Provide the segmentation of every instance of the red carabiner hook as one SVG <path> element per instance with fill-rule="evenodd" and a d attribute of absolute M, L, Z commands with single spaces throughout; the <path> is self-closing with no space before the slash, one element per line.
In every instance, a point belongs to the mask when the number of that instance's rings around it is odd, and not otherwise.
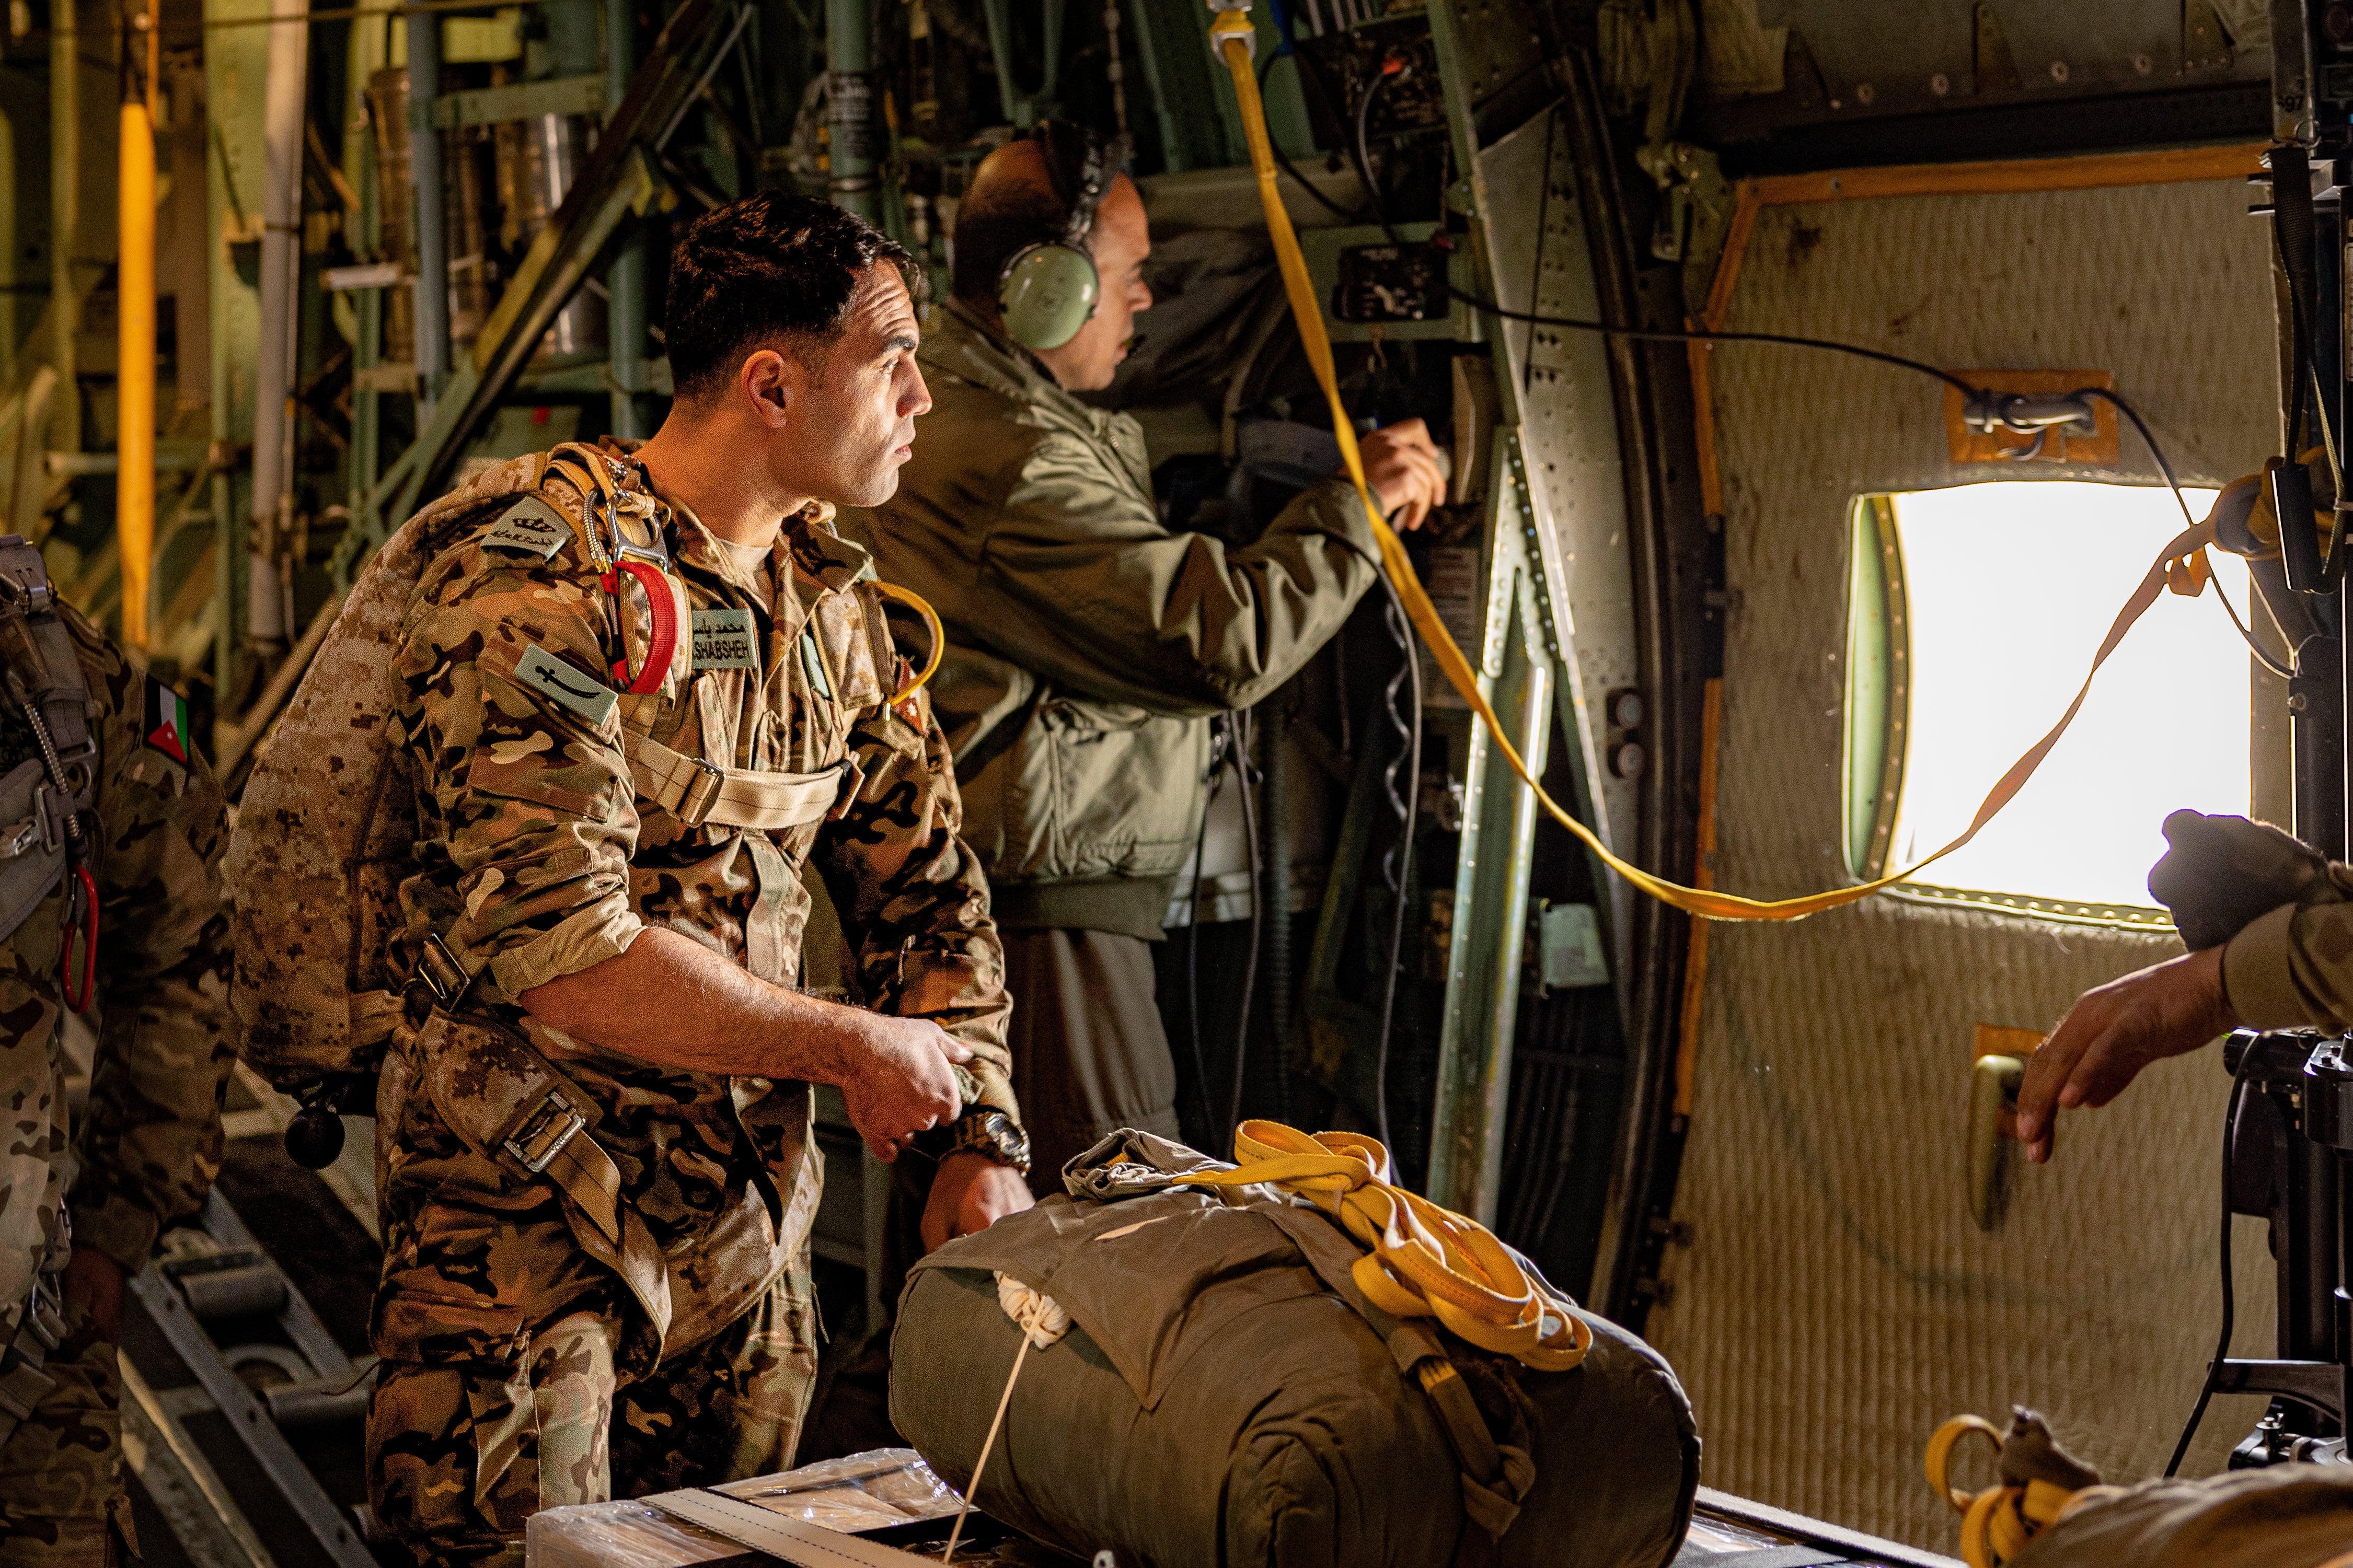
<path fill-rule="evenodd" d="M 93 879 L 87 866 L 76 863 L 69 869 L 67 921 L 60 960 L 60 981 L 66 1005 L 77 1015 L 87 1010 L 94 989 L 99 917 L 99 904 Z M 73 942 L 78 932 L 81 939 L 82 955 L 80 985 L 78 994 L 74 985 Z"/>

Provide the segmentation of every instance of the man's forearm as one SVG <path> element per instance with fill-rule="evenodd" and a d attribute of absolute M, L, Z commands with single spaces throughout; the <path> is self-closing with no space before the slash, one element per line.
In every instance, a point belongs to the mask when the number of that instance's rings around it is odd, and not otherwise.
<path fill-rule="evenodd" d="M 621 955 L 524 992 L 517 1000 L 540 1022 L 581 1041 L 663 1067 L 722 1075 L 766 1077 L 839 1084 L 851 1074 L 874 1019 L 857 1009 L 806 996 L 761 980 L 681 934 L 648 927 Z"/>

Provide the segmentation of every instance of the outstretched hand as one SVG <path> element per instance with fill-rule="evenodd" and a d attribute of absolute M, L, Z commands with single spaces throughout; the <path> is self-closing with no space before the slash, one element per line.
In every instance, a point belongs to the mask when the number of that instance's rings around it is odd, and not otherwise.
<path fill-rule="evenodd" d="M 2062 1109 L 2105 1106 L 2118 1095 L 2152 1062 L 2196 1049 L 2237 1026 L 2222 990 L 2222 947 L 2216 946 L 2151 966 L 2084 993 L 2028 1063 L 2017 1109 L 2017 1137 L 2035 1163 L 2051 1159 L 2058 1113 Z"/>

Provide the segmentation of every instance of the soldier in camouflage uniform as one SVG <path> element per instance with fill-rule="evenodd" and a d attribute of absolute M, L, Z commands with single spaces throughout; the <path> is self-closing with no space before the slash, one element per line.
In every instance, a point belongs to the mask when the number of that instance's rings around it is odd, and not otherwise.
<path fill-rule="evenodd" d="M 96 990 L 103 1009 L 86 1112 L 79 1130 L 68 1127 L 62 1033 L 67 963 L 77 1001 L 88 972 L 75 870 L 69 868 L 0 947 L 0 1074 L 12 1131 L 0 1185 L 0 1342 L 9 1346 L 0 1392 L 0 1564 L 101 1564 L 113 1559 L 115 1531 L 132 1543 L 121 1487 L 117 1352 L 125 1277 L 142 1268 L 160 1229 L 199 1205 L 221 1165 L 220 1098 L 231 1059 L 224 1024 L 228 953 L 218 871 L 225 811 L 218 785 L 189 742 L 185 704 L 70 608 L 59 605 L 50 647 L 70 656 L 85 686 L 90 758 L 48 723 L 68 778 L 96 770 L 79 858 L 97 892 Z M 25 703 L 0 698 L 0 803 L 51 775 Z M 0 540 L 0 571 L 19 581 L 39 568 L 28 545 Z M 23 824 L 0 824 L 8 865 L 41 852 L 22 837 Z M 38 695 L 44 682 L 8 659 L 8 677 Z"/>
<path fill-rule="evenodd" d="M 941 1234 L 976 1228 L 1028 1203 L 1006 1050 L 1001 952 L 941 731 L 889 633 L 865 552 L 833 534 L 830 505 L 887 497 L 927 397 L 913 363 L 916 327 L 897 247 L 832 205 L 767 195 L 704 216 L 679 241 L 667 337 L 680 396 L 667 424 L 642 449 L 568 447 L 496 468 L 438 505 L 452 541 L 424 571 L 396 645 L 392 720 L 416 794 L 416 873 L 400 889 L 412 961 L 448 979 L 431 1020 L 399 1033 L 377 1102 L 385 1271 L 374 1310 L 374 1347 L 385 1359 L 370 1416 L 367 1461 L 376 1521 L 421 1563 L 519 1563 L 524 1519 L 537 1509 L 788 1468 L 818 1359 L 807 1239 L 820 1184 L 809 1083 L 833 1082 L 878 1156 L 924 1149 L 938 1161 L 931 1215 Z M 581 1136 L 610 1157 L 615 1202 L 598 1217 L 598 1191 L 526 1171 L 464 1133 L 491 1079 L 435 1052 L 441 1018 L 519 1036 L 587 1101 Z M 822 801 L 792 826 L 721 826 L 651 783 L 647 757 L 678 758 L 671 779 L 738 769 L 821 782 Z M 840 914 L 865 1011 L 799 994 L 805 866 L 815 865 Z M 693 644 L 664 669 L 658 595 L 681 584 Z M 596 559 L 609 526 L 670 558 L 659 577 Z"/>

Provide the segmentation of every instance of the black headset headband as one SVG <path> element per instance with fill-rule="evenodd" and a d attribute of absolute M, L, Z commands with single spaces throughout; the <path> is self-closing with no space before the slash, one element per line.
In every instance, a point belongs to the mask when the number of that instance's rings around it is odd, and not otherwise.
<path fill-rule="evenodd" d="M 1067 204 L 1070 215 L 1060 243 L 1082 250 L 1101 205 L 1126 163 L 1125 137 L 1106 138 L 1092 129 L 1065 121 L 1049 121 L 1039 126 L 1034 134 L 1041 143 L 1056 197 Z M 1054 145 L 1064 129 L 1077 132 L 1082 139 L 1082 152 L 1075 190 L 1066 190 L 1064 174 Z"/>

